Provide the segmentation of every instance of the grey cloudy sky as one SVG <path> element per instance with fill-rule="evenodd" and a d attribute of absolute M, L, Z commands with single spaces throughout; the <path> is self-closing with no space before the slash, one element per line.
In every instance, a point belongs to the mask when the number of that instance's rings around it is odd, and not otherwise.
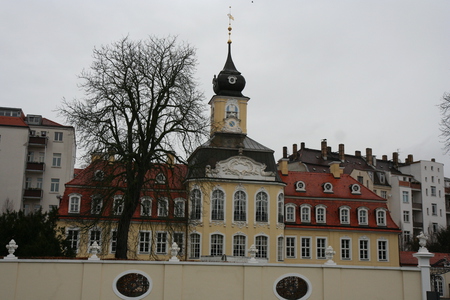
<path fill-rule="evenodd" d="M 65 123 L 55 112 L 63 97 L 69 99 L 82 97 L 77 76 L 92 63 L 92 48 L 110 43 L 128 35 L 133 39 L 144 39 L 149 35 L 164 36 L 175 35 L 197 48 L 198 64 L 197 78 L 206 97 L 204 107 L 213 94 L 211 80 L 222 68 L 226 60 L 227 45 L 228 7 L 232 5 L 233 25 L 233 59 L 238 70 L 245 76 L 247 83 L 244 94 L 251 98 L 248 109 L 249 136 L 274 150 L 276 159 L 280 158 L 282 147 L 287 145 L 290 153 L 293 143 L 305 142 L 307 147 L 319 149 L 321 139 L 325 138 L 335 151 L 339 143 L 344 143 L 347 154 L 370 147 L 378 158 L 385 154 L 391 159 L 393 151 L 399 151 L 401 161 L 410 153 L 417 160 L 435 158 L 446 165 L 446 175 L 450 177 L 450 157 L 443 153 L 439 135 L 439 111 L 437 106 L 444 92 L 450 92 L 450 0 L 366 0 L 285 0 L 281 1 L 257 0 L 233 0 L 99 1 L 14 1 L 0 0 L 0 78 L 1 106 L 20 107 L 27 114 L 39 114 L 56 121 Z"/>

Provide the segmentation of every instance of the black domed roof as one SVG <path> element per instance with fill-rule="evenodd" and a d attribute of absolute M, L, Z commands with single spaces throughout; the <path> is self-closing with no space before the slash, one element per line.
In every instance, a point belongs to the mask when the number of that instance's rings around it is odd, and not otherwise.
<path fill-rule="evenodd" d="M 246 83 L 245 78 L 241 74 L 236 68 L 233 62 L 231 55 L 231 42 L 228 42 L 228 56 L 224 67 L 222 71 L 217 75 L 219 76 L 214 75 L 213 82 L 213 88 L 214 92 L 218 95 L 227 96 L 232 96 L 243 97 L 242 92 L 244 88 Z"/>

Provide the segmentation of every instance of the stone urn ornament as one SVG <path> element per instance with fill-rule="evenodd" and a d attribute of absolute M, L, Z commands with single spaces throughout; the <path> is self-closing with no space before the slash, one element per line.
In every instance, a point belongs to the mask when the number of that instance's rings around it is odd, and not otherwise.
<path fill-rule="evenodd" d="M 8 253 L 10 253 L 3 259 L 17 259 L 17 258 L 14 254 L 15 250 L 19 247 L 18 246 L 14 240 L 13 238 L 6 246 L 6 249 L 8 249 Z"/>

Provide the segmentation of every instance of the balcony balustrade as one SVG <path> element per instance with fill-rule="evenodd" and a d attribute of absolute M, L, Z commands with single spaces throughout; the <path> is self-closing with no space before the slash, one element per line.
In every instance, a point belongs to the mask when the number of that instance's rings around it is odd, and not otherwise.
<path fill-rule="evenodd" d="M 46 147 L 48 139 L 46 138 L 48 137 L 36 136 L 30 136 L 29 139 L 29 146 L 42 147 Z"/>
<path fill-rule="evenodd" d="M 32 188 L 26 188 L 24 192 L 24 196 L 22 197 L 29 199 L 42 199 L 42 189 Z"/>
<path fill-rule="evenodd" d="M 45 163 L 39 162 L 27 162 L 26 171 L 33 172 L 44 172 L 45 170 Z"/>

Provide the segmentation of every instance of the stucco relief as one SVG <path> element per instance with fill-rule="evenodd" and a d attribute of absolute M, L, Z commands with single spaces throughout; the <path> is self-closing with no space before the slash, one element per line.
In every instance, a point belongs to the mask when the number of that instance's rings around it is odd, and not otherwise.
<path fill-rule="evenodd" d="M 233 221 L 232 223 L 232 227 L 239 227 L 237 228 L 241 229 L 245 227 L 248 228 L 248 222 L 242 221 Z"/>
<path fill-rule="evenodd" d="M 206 167 L 206 176 L 209 177 L 224 178 L 237 179 L 235 178 L 242 179 L 260 180 L 269 181 L 275 181 L 275 172 L 265 172 L 266 165 L 262 163 L 257 162 L 252 159 L 245 156 L 240 155 L 238 156 L 234 156 L 222 161 L 217 162 L 214 170 L 209 166 Z"/>

